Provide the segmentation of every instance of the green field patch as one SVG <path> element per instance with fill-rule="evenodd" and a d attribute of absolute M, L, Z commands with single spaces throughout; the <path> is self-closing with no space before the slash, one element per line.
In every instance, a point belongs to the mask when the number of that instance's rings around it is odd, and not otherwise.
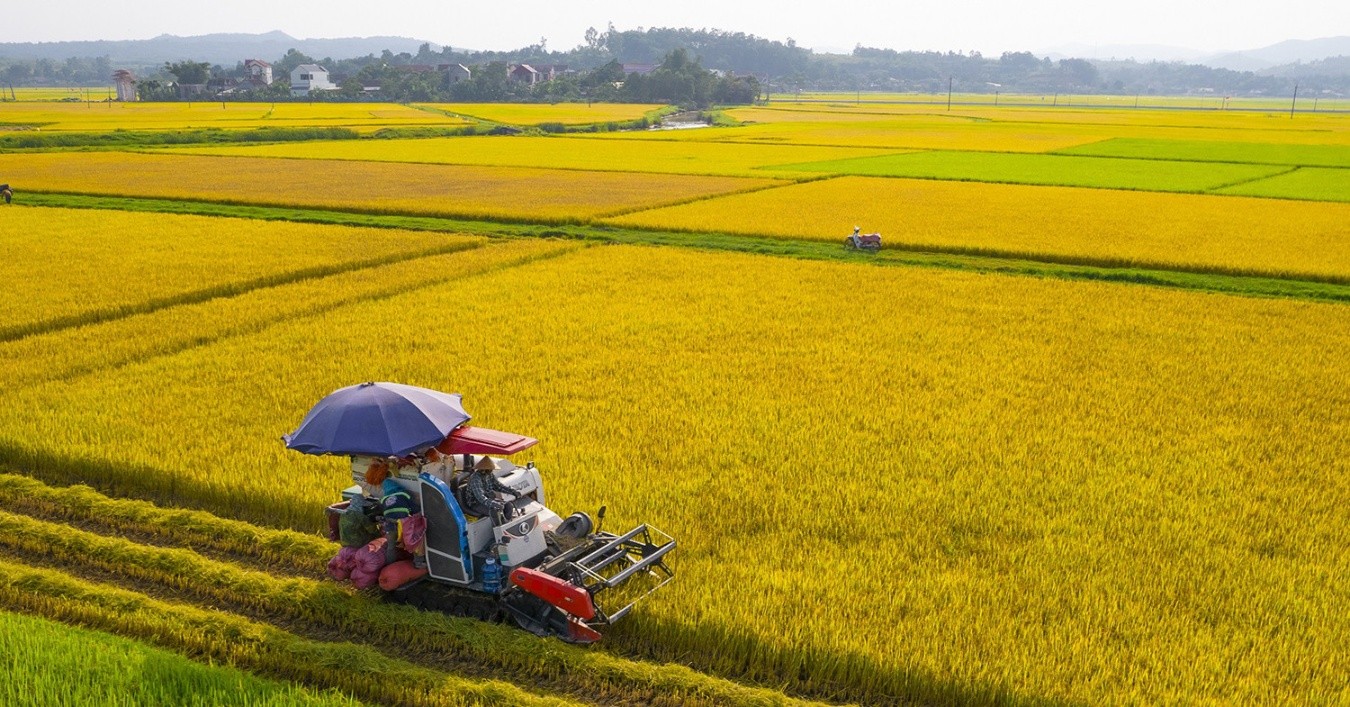
<path fill-rule="evenodd" d="M 841 175 L 920 178 L 932 179 L 1183 192 L 1199 192 L 1246 180 L 1258 179 L 1278 173 L 1280 168 L 1272 166 L 1225 164 L 1034 154 L 935 151 L 776 166 L 767 169 L 800 172 L 811 171 Z"/>
<path fill-rule="evenodd" d="M 1116 138 L 1056 151 L 1064 155 L 1118 157 L 1157 160 L 1170 160 L 1303 166 L 1350 167 L 1350 146 L 1336 145 L 1276 144 L 1267 143 L 1194 141 L 1131 138 Z"/>
<path fill-rule="evenodd" d="M 274 707 L 309 705 L 359 705 L 363 703 L 336 690 L 317 691 L 304 686 L 263 679 L 232 667 L 198 663 L 176 653 L 98 631 L 72 627 L 45 619 L 0 611 L 0 649 L 6 657 L 7 674 L 0 682 L 0 702 L 9 705 L 134 705 L 270 705 Z"/>
<path fill-rule="evenodd" d="M 1252 196 L 1328 201 L 1350 202 L 1350 170 L 1330 168 L 1301 168 L 1294 171 L 1217 190 L 1218 193 Z"/>

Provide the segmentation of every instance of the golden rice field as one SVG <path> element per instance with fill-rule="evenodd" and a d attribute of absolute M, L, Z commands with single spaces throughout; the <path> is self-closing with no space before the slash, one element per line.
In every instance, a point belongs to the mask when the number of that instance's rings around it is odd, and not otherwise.
<path fill-rule="evenodd" d="M 1064 110 L 1029 108 L 986 108 L 965 106 L 951 112 L 932 106 L 832 106 L 802 104 L 729 109 L 727 115 L 747 124 L 739 127 L 643 132 L 646 139 L 678 141 L 717 141 L 880 148 L 973 150 L 1007 152 L 1043 152 L 1065 149 L 1111 138 L 1228 141 L 1320 145 L 1350 145 L 1350 128 L 1343 116 L 1326 114 L 1302 115 L 1291 122 L 1286 114 L 1103 110 Z M 597 133 L 586 137 L 610 140 L 625 134 Z"/>
<path fill-rule="evenodd" d="M 58 101 L 71 99 L 100 101 L 111 96 L 116 97 L 113 87 L 107 85 L 84 87 L 15 87 L 7 85 L 0 92 L 0 102 L 15 101 Z"/>
<path fill-rule="evenodd" d="M 566 125 L 581 125 L 638 120 L 665 107 L 659 104 L 577 103 L 542 104 L 522 104 L 443 103 L 439 104 L 418 104 L 424 107 L 462 117 L 521 126 L 530 126 L 551 123 L 560 123 Z"/>
<path fill-rule="evenodd" d="M 48 131 L 175 130 L 195 128 L 248 129 L 263 127 L 347 127 L 365 132 L 387 127 L 424 126 L 468 126 L 469 121 L 439 113 L 397 104 L 214 102 L 206 101 L 157 103 L 145 102 L 64 103 L 0 102 L 0 125 L 30 125 Z"/>
<path fill-rule="evenodd" d="M 373 229 L 338 229 L 302 224 L 38 207 L 5 210 L 0 235 L 0 278 L 6 283 L 0 303 L 0 340 L 51 327 L 109 318 L 153 307 L 228 294 L 308 276 L 327 274 L 366 265 L 474 246 L 477 241 L 463 237 Z"/>
<path fill-rule="evenodd" d="M 5 157 L 5 178 L 31 191 L 200 200 L 232 203 L 511 220 L 565 222 L 769 186 L 782 182 L 768 179 L 681 175 L 658 175 L 550 170 L 532 168 L 380 163 L 331 160 L 302 160 L 103 152 L 17 153 Z"/>
<path fill-rule="evenodd" d="M 760 177 L 767 176 L 760 168 L 790 163 L 846 159 L 897 153 L 893 150 L 777 145 L 721 144 L 633 139 L 580 142 L 576 137 L 490 137 L 486 136 L 372 141 L 312 141 L 238 147 L 215 146 L 167 149 L 175 153 L 244 156 L 530 167 L 564 169 Z M 768 176 L 817 176 L 814 172 L 781 168 Z"/>
<path fill-rule="evenodd" d="M 1210 131 L 1251 131 L 1281 133 L 1297 133 L 1343 131 L 1344 117 L 1333 113 L 1299 113 L 1295 119 L 1289 118 L 1287 102 L 1283 111 L 1140 110 L 1066 105 L 1062 103 L 1058 106 L 954 106 L 950 111 L 943 105 L 860 105 L 839 103 L 831 104 L 772 104 L 734 109 L 736 114 L 760 118 L 765 122 L 774 122 L 774 118 L 799 122 L 814 114 L 836 116 L 840 119 L 866 120 L 887 117 L 916 119 L 924 116 L 952 121 L 970 121 L 1061 124 L 1069 126 L 1110 126 L 1144 128 L 1200 128 Z M 1110 96 L 1095 96 L 1094 100 L 1110 100 Z M 796 115 L 795 118 L 780 117 L 780 114 Z"/>
<path fill-rule="evenodd" d="M 746 127 L 592 135 L 355 140 L 144 151 L 13 152 L 0 155 L 0 181 L 16 185 L 15 205 L 0 209 L 0 452 L 0 644 L 29 679 L 0 678 L 0 695 L 47 695 L 73 705 L 139 696 L 177 704 L 180 685 L 247 703 L 757 705 L 1350 703 L 1343 667 L 1350 658 L 1350 387 L 1350 230 L 1344 116 L 1061 108 L 776 102 L 732 111 Z M 530 435 L 554 511 L 609 509 L 607 531 L 647 521 L 677 538 L 676 579 L 586 650 L 498 625 L 390 604 L 327 579 L 323 508 L 351 481 L 345 459 L 299 456 L 279 442 L 316 400 L 336 388 L 374 378 L 461 392 L 476 424 Z M 516 123 L 626 121 L 657 107 L 286 104 L 294 126 L 409 116 Z M 1057 169 L 1065 181 L 1182 189 L 1181 174 L 1221 196 L 949 180 L 1047 181 Z M 118 674 L 150 651 L 169 682 L 145 681 L 139 693 Z M 844 253 L 842 239 L 856 225 L 885 234 L 877 255 Z M 71 641 L 121 655 L 58 672 Z M 182 125 L 184 105 L 140 105 L 145 126 Z M 250 215 L 257 220 L 117 211 L 122 206 Z M 41 109 L 118 112 L 123 106 L 26 103 Z M 364 227 L 292 223 L 261 218 L 340 221 Z"/>
<path fill-rule="evenodd" d="M 306 316 L 356 302 L 378 299 L 437 284 L 445 279 L 466 277 L 563 253 L 577 246 L 553 241 L 523 240 L 487 242 L 480 238 L 446 236 L 439 239 L 450 252 L 405 259 L 330 273 L 297 274 L 293 281 L 251 289 L 228 296 L 195 301 L 133 313 L 112 320 L 54 330 L 41 335 L 0 342 L 0 378 L 13 387 L 89 374 L 155 356 L 169 354 L 218 339 L 259 330 L 288 318 Z M 93 291 L 117 284 L 110 271 L 87 273 Z M 428 234 L 389 230 L 387 236 L 415 243 L 426 240 Z M 364 231 L 357 229 L 328 229 L 330 237 L 357 238 Z M 290 228 L 279 232 L 295 237 Z"/>
<path fill-rule="evenodd" d="M 349 482 L 341 461 L 299 457 L 276 441 L 319 396 L 352 380 L 378 377 L 462 392 L 478 423 L 538 435 L 552 503 L 566 510 L 609 504 L 615 525 L 647 520 L 680 538 L 679 580 L 610 636 L 611 651 L 691 662 L 702 670 L 799 689 L 822 689 L 857 700 L 1061 700 L 1090 702 L 1335 701 L 1349 697 L 1333 666 L 1344 662 L 1350 570 L 1347 370 L 1350 333 L 1343 305 L 1197 294 L 1163 289 L 633 247 L 596 248 L 308 316 L 104 373 L 0 393 L 4 457 L 55 478 L 73 472 L 125 493 L 149 494 L 272 525 L 314 528 L 321 507 Z"/>
<path fill-rule="evenodd" d="M 954 106 L 960 107 L 964 104 L 993 104 L 1013 106 L 1084 106 L 1141 109 L 1160 108 L 1206 109 L 1216 111 L 1227 109 L 1288 111 L 1292 97 L 1229 97 L 1220 95 L 1167 96 L 1039 94 L 955 92 L 951 95 Z M 948 93 L 904 93 L 863 91 L 859 92 L 802 92 L 774 93 L 769 96 L 770 104 L 825 103 L 834 105 L 941 104 L 945 110 Z M 1350 107 L 1350 101 L 1345 99 L 1321 98 L 1315 104 L 1312 98 L 1305 97 L 1297 102 L 1298 111 L 1345 110 Z"/>
<path fill-rule="evenodd" d="M 1319 278 L 1337 282 L 1350 282 L 1350 242 L 1346 239 L 1350 205 L 1218 196 L 920 180 L 844 177 L 619 216 L 606 221 L 617 225 L 692 231 L 716 231 L 777 237 L 841 242 L 855 224 L 882 233 L 885 241 L 910 248 L 1055 259 L 1059 261 Z"/>

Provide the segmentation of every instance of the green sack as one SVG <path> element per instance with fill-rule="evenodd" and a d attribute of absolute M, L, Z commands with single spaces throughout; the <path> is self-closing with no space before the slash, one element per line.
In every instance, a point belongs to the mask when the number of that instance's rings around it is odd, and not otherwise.
<path fill-rule="evenodd" d="M 347 509 L 343 511 L 339 519 L 339 539 L 342 546 L 347 547 L 361 547 L 380 536 L 376 524 L 366 515 L 362 501 L 358 500 L 352 502 Z"/>

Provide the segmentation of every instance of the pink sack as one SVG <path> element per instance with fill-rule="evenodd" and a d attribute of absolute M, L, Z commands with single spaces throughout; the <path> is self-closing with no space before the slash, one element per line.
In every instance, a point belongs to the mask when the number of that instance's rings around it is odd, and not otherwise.
<path fill-rule="evenodd" d="M 379 574 L 385 563 L 385 538 L 377 538 L 366 545 L 356 550 L 350 576 L 353 585 L 360 589 L 365 589 L 375 586 L 378 582 Z"/>
<path fill-rule="evenodd" d="M 334 578 L 340 581 L 348 579 L 354 564 L 355 557 L 357 550 L 356 548 L 343 547 L 328 563 L 328 573 Z"/>
<path fill-rule="evenodd" d="M 402 546 L 411 553 L 417 554 L 424 539 L 426 530 L 426 517 L 420 513 L 412 515 L 402 522 Z"/>

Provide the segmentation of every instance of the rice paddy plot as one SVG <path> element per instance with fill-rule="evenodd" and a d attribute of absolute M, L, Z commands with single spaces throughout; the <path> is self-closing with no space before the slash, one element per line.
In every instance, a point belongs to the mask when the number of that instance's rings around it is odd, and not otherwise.
<path fill-rule="evenodd" d="M 450 114 L 511 125 L 532 126 L 552 123 L 567 125 L 584 125 L 637 120 L 662 108 L 660 104 L 580 103 L 537 104 L 521 103 L 438 103 L 420 105 Z"/>
<path fill-rule="evenodd" d="M 137 131 L 199 128 L 248 129 L 263 127 L 347 127 L 367 131 L 388 127 L 415 126 L 461 126 L 470 124 L 466 120 L 397 104 L 348 103 L 248 102 L 192 101 L 188 102 L 119 102 L 85 103 L 0 102 L 0 124 L 37 126 L 44 131 Z"/>
<path fill-rule="evenodd" d="M 932 151 L 780 166 L 790 172 L 813 171 L 839 175 L 879 176 L 1143 190 L 1197 192 L 1279 173 L 1285 168 L 1264 165 L 1212 164 L 1191 162 L 1027 154 Z"/>
<path fill-rule="evenodd" d="M 1350 282 L 1350 241 L 1345 237 L 1350 207 L 1339 203 L 1242 198 L 1223 196 L 867 177 L 843 177 L 624 215 L 606 221 L 618 225 L 655 229 L 730 233 L 841 242 L 854 225 L 882 232 L 888 247 L 1019 257 L 1104 266 L 1132 266 Z"/>
<path fill-rule="evenodd" d="M 85 323 L 183 301 L 195 301 L 320 274 L 338 272 L 363 263 L 399 260 L 417 255 L 476 245 L 473 239 L 427 232 L 402 232 L 388 229 L 352 228 L 207 217 L 35 207 L 9 208 L 0 213 L 0 252 L 0 277 L 5 283 L 0 304 L 0 340 L 55 327 Z"/>
<path fill-rule="evenodd" d="M 6 178 L 19 188 L 36 191 L 196 200 L 244 204 L 335 209 L 370 213 L 427 215 L 532 222 L 577 222 L 603 215 L 774 185 L 775 180 L 726 177 L 550 170 L 537 168 L 378 163 L 372 162 L 100 152 L 15 154 L 5 157 Z"/>
<path fill-rule="evenodd" d="M 1163 289 L 769 258 L 621 246 L 596 248 L 305 318 L 84 379 L 0 393 L 0 439 L 10 461 L 61 466 L 112 486 L 184 498 L 273 523 L 312 528 L 349 477 L 341 461 L 288 453 L 278 440 L 322 394 L 371 375 L 466 393 L 466 404 L 482 425 L 538 435 L 551 505 L 567 510 L 609 506 L 615 525 L 648 520 L 680 539 L 679 580 L 608 636 L 610 649 L 693 662 L 698 668 L 790 687 L 827 686 L 836 696 L 866 702 L 955 700 L 1180 701 L 1338 698 L 1345 685 L 1322 666 L 1337 664 L 1346 624 L 1348 484 L 1345 307 L 1340 305 L 1195 294 Z M 53 541 L 12 532 L 10 543 Z M 293 593 L 271 591 L 269 601 L 294 601 Z M 372 339 L 371 331 L 417 332 Z M 453 313 L 428 326 L 427 312 Z"/>
<path fill-rule="evenodd" d="M 1060 154 L 1166 160 L 1188 160 L 1206 162 L 1250 163 L 1297 166 L 1350 167 L 1350 145 L 1311 145 L 1240 142 L 1157 140 L 1132 138 L 1116 138 L 1060 150 Z"/>
<path fill-rule="evenodd" d="M 223 337 L 259 330 L 285 319 L 308 315 L 357 301 L 388 296 L 436 284 L 445 278 L 466 279 L 497 269 L 552 256 L 580 246 L 574 243 L 537 239 L 485 242 L 485 238 L 446 238 L 447 246 L 463 248 L 454 252 L 410 258 L 387 264 L 363 267 L 198 302 L 191 302 L 100 322 L 32 335 L 17 340 L 0 342 L 0 379 L 12 386 L 24 386 L 43 381 L 89 374 L 153 356 L 167 354 Z M 404 236 L 414 243 L 425 235 L 408 232 L 390 231 L 390 236 Z"/>
<path fill-rule="evenodd" d="M 236 147 L 175 148 L 174 153 L 219 155 L 483 165 L 707 175 L 765 177 L 760 167 L 788 162 L 844 159 L 894 153 L 889 150 L 778 145 L 725 144 L 644 140 L 584 140 L 572 137 L 498 137 L 494 136 L 392 140 L 310 142 Z M 772 176 L 797 176 L 788 166 L 777 169 Z M 813 172 L 803 170 L 800 175 L 815 176 Z"/>
<path fill-rule="evenodd" d="M 1097 133 L 1077 134 L 1071 130 L 1032 126 L 980 124 L 976 121 L 920 115 L 892 117 L 807 114 L 791 116 L 799 120 L 778 120 L 784 113 L 763 111 L 771 121 L 732 127 L 714 127 L 694 130 L 650 131 L 640 134 L 640 138 L 650 140 L 847 147 L 860 148 L 981 150 L 1019 152 L 1046 152 L 1102 139 Z M 585 137 L 598 140 L 635 137 L 626 133 L 599 133 Z M 738 109 L 729 112 L 737 119 L 752 120 L 757 109 Z"/>
<path fill-rule="evenodd" d="M 1286 173 L 1217 190 L 1221 193 L 1239 195 L 1293 199 L 1307 199 L 1312 198 L 1330 201 L 1350 202 L 1350 169 L 1338 169 L 1303 167 Z M 1344 225 L 1342 235 L 1350 234 L 1350 225 Z"/>

